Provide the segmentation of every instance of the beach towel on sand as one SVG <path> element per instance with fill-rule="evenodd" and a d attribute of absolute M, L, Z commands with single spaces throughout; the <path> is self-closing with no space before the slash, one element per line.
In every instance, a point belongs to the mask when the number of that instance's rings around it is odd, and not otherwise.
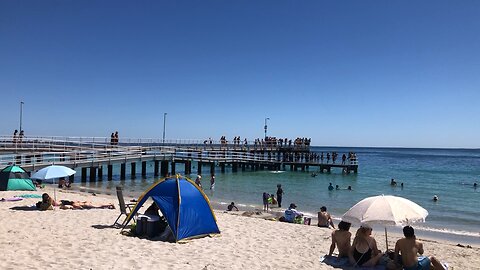
<path fill-rule="evenodd" d="M 42 198 L 42 195 L 36 194 L 20 194 L 22 195 L 18 195 L 15 197 L 28 198 Z"/>
<path fill-rule="evenodd" d="M 348 258 L 344 257 L 345 258 L 339 258 L 336 256 L 323 256 L 320 258 L 320 262 L 324 263 L 333 267 L 346 270 L 351 270 L 349 269 L 356 270 L 383 270 L 385 269 L 385 265 L 378 265 L 374 267 L 353 267 L 349 262 Z"/>
<path fill-rule="evenodd" d="M 12 201 L 19 201 L 24 199 L 16 197 L 12 197 L 10 198 L 1 198 L 0 201 L 4 202 L 7 201 L 11 202 Z"/>

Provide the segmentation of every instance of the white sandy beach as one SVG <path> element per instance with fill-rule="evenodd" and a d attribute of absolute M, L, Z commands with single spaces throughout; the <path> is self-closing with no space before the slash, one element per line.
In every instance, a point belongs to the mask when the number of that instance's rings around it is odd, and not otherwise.
<path fill-rule="evenodd" d="M 192 240 L 182 244 L 154 241 L 121 235 L 119 229 L 110 227 L 119 214 L 119 209 L 63 210 L 57 209 L 49 211 L 10 209 L 14 207 L 31 206 L 41 199 L 25 199 L 17 202 L 0 202 L 0 248 L 2 252 L 0 263 L 0 269 L 165 269 L 336 269 L 320 262 L 319 258 L 329 251 L 331 229 L 284 223 L 257 218 L 241 217 L 240 212 L 228 213 L 218 210 L 216 214 L 221 235 Z M 424 243 L 426 255 L 433 255 L 446 262 L 454 269 L 480 269 L 480 248 L 475 246 L 471 248 L 456 247 L 456 243 L 440 242 L 419 237 Z M 57 190 L 57 199 L 88 201 L 96 203 L 113 203 L 118 206 L 117 196 L 101 195 Z M 53 194 L 52 188 L 32 192 L 8 191 L 0 192 L 0 197 L 6 198 L 21 194 L 41 194 L 45 192 Z M 373 232 L 381 250 L 385 250 L 384 232 Z M 401 235 L 389 234 L 389 244 L 392 248 Z M 356 228 L 352 228 L 350 232 L 355 233 Z"/>

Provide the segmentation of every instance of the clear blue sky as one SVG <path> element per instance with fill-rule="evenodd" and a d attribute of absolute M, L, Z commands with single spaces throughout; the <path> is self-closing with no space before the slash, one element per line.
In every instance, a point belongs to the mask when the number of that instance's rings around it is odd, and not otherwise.
<path fill-rule="evenodd" d="M 2 97 L 0 134 L 9 135 L 19 127 L 20 101 L 24 101 L 23 127 L 27 135 L 106 136 L 117 129 L 122 137 L 162 138 L 163 113 L 167 112 L 167 138 L 198 139 L 240 136 L 252 139 L 263 136 L 264 119 L 269 116 L 268 135 L 280 137 L 311 137 L 313 145 L 350 146 L 454 147 L 480 148 L 480 1 L 318 1 L 223 1 L 33 1 L 1 0 L 0 5 L 0 90 Z"/>

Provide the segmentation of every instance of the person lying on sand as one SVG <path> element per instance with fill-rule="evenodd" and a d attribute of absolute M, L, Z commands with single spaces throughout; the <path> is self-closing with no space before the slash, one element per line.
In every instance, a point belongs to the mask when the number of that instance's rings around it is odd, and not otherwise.
<path fill-rule="evenodd" d="M 111 204 L 100 204 L 96 205 L 91 202 L 83 201 L 75 201 L 61 200 L 60 203 L 54 201 L 47 193 L 43 193 L 45 194 L 42 194 L 42 201 L 37 202 L 36 206 L 39 210 L 43 211 L 48 210 L 53 210 L 53 206 L 58 206 L 62 209 L 87 209 L 98 208 L 115 209 L 114 205 L 110 203 Z"/>
<path fill-rule="evenodd" d="M 60 209 L 65 209 L 63 210 L 72 209 L 92 209 L 96 208 L 101 209 L 115 209 L 114 205 L 110 203 L 106 204 L 93 204 L 92 202 L 84 201 L 74 201 L 62 200 L 61 202 Z"/>

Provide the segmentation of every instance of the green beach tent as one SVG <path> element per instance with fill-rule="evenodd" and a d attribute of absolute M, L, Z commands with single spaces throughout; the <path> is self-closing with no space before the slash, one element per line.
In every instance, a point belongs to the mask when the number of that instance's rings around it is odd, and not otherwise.
<path fill-rule="evenodd" d="M 18 166 L 8 166 L 0 171 L 0 191 L 13 190 L 36 190 L 35 186 L 26 171 L 22 168 Z"/>

